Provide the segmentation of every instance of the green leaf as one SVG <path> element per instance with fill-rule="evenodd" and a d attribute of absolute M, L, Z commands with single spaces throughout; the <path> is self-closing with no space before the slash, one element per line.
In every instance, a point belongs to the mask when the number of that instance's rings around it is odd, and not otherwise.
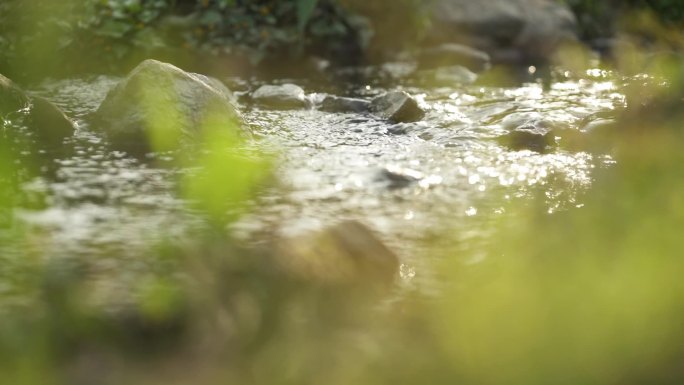
<path fill-rule="evenodd" d="M 303 32 L 314 11 L 317 4 L 318 0 L 296 0 L 297 10 L 298 29 Z"/>

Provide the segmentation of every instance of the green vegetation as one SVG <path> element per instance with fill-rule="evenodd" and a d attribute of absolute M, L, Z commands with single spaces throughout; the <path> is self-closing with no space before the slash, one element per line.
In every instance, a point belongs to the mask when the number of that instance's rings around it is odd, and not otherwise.
<path fill-rule="evenodd" d="M 583 37 L 590 39 L 594 38 L 607 37 L 614 35 L 621 26 L 617 25 L 626 18 L 628 19 L 635 14 L 646 12 L 652 15 L 656 19 L 662 22 L 681 26 L 684 22 L 684 3 L 675 0 L 563 0 L 569 4 L 578 17 Z"/>
<path fill-rule="evenodd" d="M 246 1 L 241 2 L 225 0 L 209 1 L 128 0 L 102 1 L 96 0 L 55 2 L 23 1 L 10 0 L 0 4 L 0 70 L 8 75 L 27 72 L 27 68 L 12 68 L 18 64 L 37 61 L 52 63 L 53 68 L 40 68 L 44 74 L 68 67 L 73 71 L 102 70 L 122 70 L 130 67 L 146 57 L 155 56 L 164 58 L 203 55 L 244 60 L 256 64 L 265 59 L 292 55 L 302 51 L 339 56 L 349 50 L 358 50 L 356 36 L 357 32 L 348 22 L 349 15 L 335 2 L 328 0 Z M 293 46 L 300 49 L 292 51 Z"/>
<path fill-rule="evenodd" d="M 208 0 L 204 1 L 184 0 L 73 0 L 56 2 L 7 0 L 0 5 L 0 73 L 17 78 L 32 78 L 69 72 L 125 71 L 149 56 L 176 62 L 187 67 L 201 67 L 207 57 L 231 63 L 231 69 L 274 63 L 282 65 L 284 60 L 296 61 L 308 54 L 330 59 L 337 63 L 357 63 L 365 59 L 378 60 L 401 49 L 415 47 L 429 24 L 426 2 L 414 0 L 384 1 L 334 0 Z M 616 23 L 637 11 L 646 10 L 667 23 L 681 24 L 684 19 L 684 7 L 679 1 L 657 0 L 607 1 L 593 0 L 565 0 L 577 14 L 583 36 L 589 39 L 612 36 L 619 27 Z M 48 67 L 35 63 L 51 63 Z"/>
<path fill-rule="evenodd" d="M 407 46 L 420 37 L 414 33 L 427 21 L 419 1 L 405 0 L 391 3 L 348 0 L 251 0 L 247 1 L 225 0 L 190 1 L 186 0 L 96 0 L 51 2 L 8 0 L 0 5 L 0 73 L 13 77 L 32 77 L 69 71 L 76 73 L 92 71 L 125 71 L 150 56 L 182 63 L 187 67 L 200 66 L 206 57 L 233 63 L 234 67 L 273 63 L 283 64 L 283 60 L 299 60 L 306 54 L 332 59 L 339 63 L 353 63 L 361 61 L 367 49 L 380 53 Z M 363 15 L 381 15 L 380 36 L 371 44 L 375 29 Z M 39 66 L 35 62 L 51 63 L 49 67 Z M 395 36 L 387 31 L 399 31 Z"/>

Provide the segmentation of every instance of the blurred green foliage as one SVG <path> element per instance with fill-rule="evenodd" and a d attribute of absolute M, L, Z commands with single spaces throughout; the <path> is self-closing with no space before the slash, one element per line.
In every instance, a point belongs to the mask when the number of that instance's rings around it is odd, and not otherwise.
<path fill-rule="evenodd" d="M 263 0 L 238 1 L 232 0 L 73 0 L 57 2 L 7 0 L 0 5 L 0 72 L 10 76 L 25 74 L 30 71 L 43 74 L 68 69 L 75 72 L 90 70 L 119 70 L 127 68 L 147 57 L 178 58 L 190 55 L 204 55 L 242 60 L 257 64 L 265 59 L 296 57 L 304 52 L 345 59 L 349 52 L 360 52 L 356 29 L 350 22 L 351 15 L 334 0 L 287 0 L 283 1 Z M 41 63 L 51 63 L 51 68 L 47 68 Z"/>
<path fill-rule="evenodd" d="M 577 15 L 583 37 L 590 39 L 611 36 L 617 31 L 619 22 L 624 18 L 635 13 L 647 12 L 652 14 L 655 19 L 668 24 L 682 25 L 684 21 L 684 3 L 677 0 L 564 0 Z"/>
<path fill-rule="evenodd" d="M 361 16 L 360 22 L 366 21 L 368 28 L 360 28 L 362 33 L 370 34 L 366 39 L 368 47 L 368 52 L 372 60 L 382 60 L 401 50 L 407 50 L 416 48 L 423 38 L 430 25 L 429 6 L 432 0 L 397 0 L 389 2 L 383 1 L 339 0 L 345 7 L 351 10 L 356 14 Z"/>
<path fill-rule="evenodd" d="M 233 62 L 233 66 L 275 63 L 282 66 L 283 61 L 300 59 L 304 54 L 321 56 L 342 64 L 359 63 L 368 52 L 370 57 L 378 57 L 410 47 L 419 41 L 429 22 L 424 2 L 415 0 L 385 1 L 329 0 L 70 0 L 56 2 L 37 0 L 8 0 L 0 3 L 0 73 L 15 78 L 35 78 L 66 73 L 117 71 L 129 69 L 145 58 L 154 57 L 188 66 L 205 64 L 207 57 Z"/>

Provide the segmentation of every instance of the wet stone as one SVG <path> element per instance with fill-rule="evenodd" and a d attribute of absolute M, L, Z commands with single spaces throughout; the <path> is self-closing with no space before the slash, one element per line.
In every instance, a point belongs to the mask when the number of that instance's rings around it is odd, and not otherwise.
<path fill-rule="evenodd" d="M 418 138 L 419 138 L 426 141 L 430 141 L 430 140 L 434 139 L 434 135 L 432 133 L 428 132 L 425 132 L 420 134 L 419 133 Z"/>
<path fill-rule="evenodd" d="M 508 113 L 504 111 L 501 115 L 500 125 L 505 129 L 511 131 L 525 126 L 544 127 L 551 127 L 551 122 L 545 120 L 542 114 L 536 111 L 522 112 L 514 112 Z"/>
<path fill-rule="evenodd" d="M 421 120 L 425 115 L 425 111 L 421 108 L 413 97 L 404 91 L 392 91 L 379 96 L 373 99 L 370 106 L 371 112 L 375 115 L 396 123 L 413 122 Z"/>
<path fill-rule="evenodd" d="M 384 244 L 370 228 L 358 221 L 345 221 L 334 226 L 313 233 L 282 241 L 275 248 L 275 263 L 287 276 L 313 283 L 318 283 L 326 287 L 352 287 L 365 291 L 374 288 L 388 287 L 398 275 L 399 267 L 399 260 L 396 254 Z"/>
<path fill-rule="evenodd" d="M 362 99 L 340 97 L 328 95 L 323 100 L 319 108 L 321 111 L 337 113 L 361 113 L 368 112 L 370 107 L 370 102 Z"/>
<path fill-rule="evenodd" d="M 29 97 L 17 86 L 9 79 L 0 74 L 0 115 L 4 115 L 24 108 L 29 104 Z"/>
<path fill-rule="evenodd" d="M 500 142 L 515 151 L 526 150 L 530 150 L 543 153 L 556 146 L 555 136 L 552 130 L 548 128 L 539 126 L 528 125 L 517 128 L 500 138 Z"/>
<path fill-rule="evenodd" d="M 612 128 L 616 125 L 616 120 L 608 118 L 609 119 L 599 118 L 588 122 L 581 127 L 581 131 L 587 133 L 591 133 L 603 131 L 608 130 Z"/>
<path fill-rule="evenodd" d="M 145 60 L 109 92 L 97 110 L 91 117 L 94 126 L 104 132 L 114 149 L 124 151 L 132 155 L 140 156 L 153 151 L 166 151 L 176 149 L 186 144 L 192 144 L 201 137 L 207 118 L 222 120 L 227 130 L 233 130 L 240 125 L 240 116 L 235 105 L 234 97 L 228 88 L 219 81 L 202 75 L 186 72 L 170 64 L 152 60 Z M 164 138 L 164 143 L 153 143 L 153 137 Z"/>
<path fill-rule="evenodd" d="M 254 103 L 266 107 L 278 109 L 296 109 L 307 108 L 309 104 L 304 91 L 301 87 L 293 84 L 283 84 L 281 85 L 263 85 L 253 92 L 251 96 Z"/>
<path fill-rule="evenodd" d="M 510 114 L 503 118 L 500 125 L 509 132 L 498 139 L 500 142 L 513 150 L 530 150 L 542 153 L 556 146 L 555 135 L 555 125 L 550 121 L 544 118 L 542 114 L 533 111 L 531 112 L 518 112 Z"/>
<path fill-rule="evenodd" d="M 396 188 L 404 188 L 410 186 L 419 182 L 423 179 L 423 175 L 418 171 L 396 167 L 389 166 L 380 170 L 375 177 L 375 181 L 384 184 L 389 188 L 395 189 Z"/>
<path fill-rule="evenodd" d="M 406 135 L 410 130 L 410 129 L 409 125 L 403 124 L 399 124 L 392 126 L 388 127 L 387 132 L 388 134 L 393 135 Z"/>
<path fill-rule="evenodd" d="M 26 109 L 28 120 L 24 120 L 31 132 L 44 144 L 56 144 L 61 142 L 65 138 L 73 135 L 75 129 L 75 125 L 58 107 L 48 100 L 38 96 L 31 96 L 26 93 L 9 79 L 0 74 L 0 117 L 6 116 L 15 112 Z"/>
<path fill-rule="evenodd" d="M 59 108 L 49 101 L 41 97 L 34 97 L 31 103 L 32 105 L 30 117 L 30 125 L 32 129 L 42 141 L 55 144 L 60 142 L 64 139 L 73 135 L 75 131 L 75 125 Z"/>

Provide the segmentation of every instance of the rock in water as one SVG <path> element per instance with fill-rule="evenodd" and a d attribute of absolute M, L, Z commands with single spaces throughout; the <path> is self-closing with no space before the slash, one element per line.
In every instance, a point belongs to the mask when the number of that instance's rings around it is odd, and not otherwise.
<path fill-rule="evenodd" d="M 203 75 L 186 72 L 172 65 L 154 60 L 145 60 L 139 65 L 122 81 L 111 90 L 92 117 L 95 127 L 103 131 L 108 138 L 113 148 L 138 156 L 143 155 L 151 151 L 164 151 L 177 149 L 183 145 L 196 143 L 209 128 L 231 134 L 240 133 L 240 118 L 233 95 L 229 89 L 219 81 Z"/>
<path fill-rule="evenodd" d="M 59 108 L 49 101 L 41 97 L 33 97 L 31 103 L 31 112 L 29 116 L 29 125 L 43 143 L 59 144 L 65 138 L 74 134 L 75 128 L 74 124 Z"/>
<path fill-rule="evenodd" d="M 405 123 L 419 121 L 424 117 L 425 113 L 420 107 L 415 99 L 407 93 L 403 91 L 392 91 L 379 96 L 373 99 L 371 103 L 370 109 L 373 114 L 396 123 Z"/>
<path fill-rule="evenodd" d="M 292 109 L 307 108 L 309 105 L 304 90 L 299 86 L 292 84 L 285 84 L 281 85 L 265 85 L 258 88 L 252 95 L 252 100 L 256 103 L 263 106 L 280 109 Z"/>
<path fill-rule="evenodd" d="M 407 187 L 411 185 L 419 183 L 423 176 L 420 172 L 414 170 L 388 166 L 380 170 L 375 177 L 375 181 L 385 184 L 389 188 L 394 189 Z"/>
<path fill-rule="evenodd" d="M 323 100 L 320 106 L 321 111 L 337 113 L 363 113 L 369 111 L 370 102 L 362 99 L 340 97 L 328 95 Z"/>
<path fill-rule="evenodd" d="M 360 288 L 367 288 L 376 286 L 385 287 L 393 282 L 399 270 L 399 259 L 368 227 L 357 221 L 346 221 L 319 232 L 287 240 L 280 243 L 277 248 L 276 262 L 287 275 L 312 283 L 321 283 L 327 286 L 350 286 Z"/>
<path fill-rule="evenodd" d="M 547 129 L 539 127 L 533 127 L 531 126 L 518 128 L 505 135 L 501 139 L 501 141 L 510 148 L 515 151 L 524 150 L 529 150 L 541 153 L 545 153 L 548 149 L 556 146 L 555 137 L 551 131 Z"/>
<path fill-rule="evenodd" d="M 541 114 L 534 112 L 525 112 L 521 113 L 516 113 L 506 116 L 501 123 L 502 127 L 508 130 L 508 133 L 499 138 L 499 141 L 513 150 L 530 150 L 542 153 L 556 146 L 554 127 L 553 123 L 543 118 Z"/>
<path fill-rule="evenodd" d="M 75 128 L 74 123 L 56 106 L 46 99 L 36 96 L 30 96 L 17 86 L 9 79 L 0 74 L 0 117 L 23 110 L 28 113 L 17 115 L 28 118 L 23 120 L 32 133 L 34 133 L 39 141 L 45 144 L 59 144 L 66 137 L 73 135 Z"/>
<path fill-rule="evenodd" d="M 28 106 L 29 104 L 29 97 L 17 86 L 9 79 L 0 74 L 0 115 L 4 116 L 9 113 L 17 111 Z"/>

